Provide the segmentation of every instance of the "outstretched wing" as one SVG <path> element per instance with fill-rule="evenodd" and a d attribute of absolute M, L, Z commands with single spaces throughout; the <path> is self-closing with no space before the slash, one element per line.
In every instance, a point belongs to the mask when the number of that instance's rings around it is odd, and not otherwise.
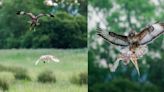
<path fill-rule="evenodd" d="M 140 45 L 144 45 L 147 44 L 155 39 L 161 35 L 159 34 L 163 34 L 164 32 L 164 23 L 156 23 L 154 24 L 149 26 L 141 31 L 137 36 L 138 36 L 140 40 L 139 43 Z"/>
<path fill-rule="evenodd" d="M 42 13 L 38 15 L 35 17 L 39 18 L 44 16 L 53 17 L 55 16 L 51 14 L 44 14 Z"/>
<path fill-rule="evenodd" d="M 119 35 L 113 32 L 107 32 L 98 27 L 97 26 L 98 35 L 100 36 L 109 42 L 116 45 L 121 46 L 128 46 L 129 44 L 127 36 Z"/>
<path fill-rule="evenodd" d="M 33 13 L 22 11 L 17 11 L 17 13 L 15 14 L 20 15 L 27 15 L 31 18 L 35 18 L 35 15 L 31 14 Z"/>
<path fill-rule="evenodd" d="M 57 63 L 61 61 L 60 60 L 56 58 L 52 58 L 52 61 L 57 62 Z"/>
<path fill-rule="evenodd" d="M 35 66 L 36 65 L 40 62 L 40 58 L 35 62 Z"/>

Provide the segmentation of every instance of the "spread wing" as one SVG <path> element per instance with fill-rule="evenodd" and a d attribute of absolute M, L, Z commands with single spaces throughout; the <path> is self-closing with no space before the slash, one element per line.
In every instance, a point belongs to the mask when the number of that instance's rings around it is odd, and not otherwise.
<path fill-rule="evenodd" d="M 119 35 L 113 32 L 109 32 L 109 33 L 105 31 L 98 27 L 97 26 L 98 35 L 100 36 L 109 42 L 116 45 L 121 46 L 128 46 L 129 44 L 127 36 Z"/>
<path fill-rule="evenodd" d="M 39 65 L 38 64 L 40 61 L 40 57 L 35 63 L 35 65 Z"/>
<path fill-rule="evenodd" d="M 30 17 L 31 18 L 35 18 L 35 15 L 31 14 L 33 13 L 21 11 L 17 11 L 17 13 L 15 14 L 20 15 L 26 15 Z"/>
<path fill-rule="evenodd" d="M 54 15 L 50 14 L 46 14 L 40 13 L 42 14 L 37 15 L 37 18 L 44 17 L 42 16 L 54 17 Z"/>
<path fill-rule="evenodd" d="M 52 58 L 52 61 L 57 62 L 57 63 L 61 61 L 60 60 L 56 58 Z"/>
<path fill-rule="evenodd" d="M 148 44 L 148 43 L 152 41 L 158 37 L 162 34 L 164 33 L 164 23 L 156 23 L 144 29 L 137 35 L 139 38 L 140 39 L 139 44 L 142 45 Z"/>

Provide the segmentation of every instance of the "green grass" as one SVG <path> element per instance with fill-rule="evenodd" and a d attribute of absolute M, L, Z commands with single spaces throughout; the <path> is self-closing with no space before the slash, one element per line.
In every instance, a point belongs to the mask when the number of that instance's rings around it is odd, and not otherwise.
<path fill-rule="evenodd" d="M 69 80 L 72 75 L 78 74 L 81 72 L 85 72 L 88 70 L 87 66 L 87 49 L 65 49 L 67 50 L 59 49 L 12 49 L 8 50 L 0 50 L 0 64 L 7 66 L 19 66 L 23 67 L 27 69 L 29 74 L 32 79 L 32 81 L 18 81 L 18 80 L 11 85 L 9 89 L 9 92 L 87 92 L 87 85 L 80 86 L 76 85 L 70 83 L 70 80 Z M 37 78 L 38 74 L 45 70 L 49 70 L 53 71 L 56 76 L 57 83 L 47 83 L 45 84 L 37 82 Z M 45 63 L 45 64 L 41 62 L 36 66 L 34 65 L 36 60 L 42 55 L 44 55 L 45 54 L 50 54 L 54 55 L 59 58 L 61 62 L 59 63 L 49 62 L 51 63 Z"/>

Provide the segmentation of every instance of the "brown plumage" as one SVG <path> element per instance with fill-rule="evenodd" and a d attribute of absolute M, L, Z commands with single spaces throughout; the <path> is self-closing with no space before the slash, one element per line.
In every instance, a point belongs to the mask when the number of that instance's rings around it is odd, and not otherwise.
<path fill-rule="evenodd" d="M 113 32 L 107 32 L 98 27 L 97 29 L 98 33 L 99 37 L 100 36 L 109 42 L 118 46 L 122 46 L 127 47 L 128 45 L 130 50 L 134 50 L 136 48 L 141 45 L 145 45 L 149 43 L 159 36 L 164 33 L 164 23 L 156 23 L 154 24 L 153 24 L 145 28 L 140 32 L 138 33 L 134 31 L 130 31 L 128 35 L 129 36 L 120 35 Z"/>
<path fill-rule="evenodd" d="M 127 52 L 125 54 L 128 54 L 128 51 L 132 52 L 132 53 L 128 55 L 128 60 L 124 60 L 126 61 L 131 60 L 135 67 L 139 75 L 139 70 L 137 60 L 138 57 L 136 51 L 137 51 L 136 49 L 140 47 L 142 47 L 146 45 L 151 42 L 162 34 L 164 33 L 164 23 L 155 23 L 146 27 L 138 33 L 134 31 L 130 31 L 128 35 L 126 36 L 117 34 L 113 32 L 107 32 L 98 27 L 97 29 L 98 33 L 99 37 L 100 36 L 109 42 L 115 45 L 119 46 L 128 47 L 129 50 L 130 51 L 127 50 Z M 118 58 L 122 60 L 126 59 L 127 58 L 123 56 L 123 54 L 121 54 L 121 58 L 119 55 Z M 143 51 L 141 50 L 141 52 L 145 52 Z M 142 55 L 144 55 L 143 53 Z M 118 59 L 117 61 L 119 61 Z"/>
<path fill-rule="evenodd" d="M 41 13 L 37 15 L 34 15 L 34 14 L 30 12 L 18 11 L 15 13 L 18 15 L 25 15 L 29 16 L 31 20 L 27 22 L 30 23 L 31 28 L 33 28 L 39 25 L 40 23 L 39 22 L 39 18 L 44 17 L 42 16 L 54 17 L 54 15 L 50 14 L 45 14 Z"/>

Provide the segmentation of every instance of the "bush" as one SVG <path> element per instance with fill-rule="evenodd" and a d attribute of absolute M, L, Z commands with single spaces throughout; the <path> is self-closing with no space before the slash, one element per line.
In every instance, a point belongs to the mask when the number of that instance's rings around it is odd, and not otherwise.
<path fill-rule="evenodd" d="M 0 87 L 3 91 L 8 90 L 10 85 L 14 80 L 15 79 L 13 73 L 9 72 L 0 72 Z"/>
<path fill-rule="evenodd" d="M 15 79 L 26 80 L 31 80 L 30 76 L 28 74 L 27 70 L 24 68 L 20 67 L 6 66 L 0 65 L 0 71 L 5 71 L 12 72 L 14 74 L 15 78 Z"/>
<path fill-rule="evenodd" d="M 160 92 L 158 87 L 154 85 L 149 83 L 150 84 L 146 84 L 142 86 L 141 92 Z"/>
<path fill-rule="evenodd" d="M 38 82 L 47 83 L 48 82 L 55 83 L 56 82 L 56 78 L 52 71 L 46 70 L 48 71 L 45 71 L 39 74 L 38 77 Z"/>
<path fill-rule="evenodd" d="M 157 87 L 158 86 L 153 85 L 149 83 L 146 83 L 142 84 L 132 81 L 131 81 L 127 79 L 117 79 L 119 78 L 115 79 L 111 81 L 105 83 L 101 82 L 103 83 L 97 83 L 92 86 L 89 87 L 89 92 L 160 92 Z"/>
<path fill-rule="evenodd" d="M 8 71 L 9 71 L 13 72 L 16 79 L 21 80 L 31 80 L 30 76 L 28 74 L 26 69 L 21 67 L 8 67 Z"/>
<path fill-rule="evenodd" d="M 88 73 L 84 72 L 82 73 L 80 73 L 77 77 L 77 75 L 72 77 L 70 80 L 71 83 L 76 84 L 83 85 L 84 84 L 88 84 Z"/>

